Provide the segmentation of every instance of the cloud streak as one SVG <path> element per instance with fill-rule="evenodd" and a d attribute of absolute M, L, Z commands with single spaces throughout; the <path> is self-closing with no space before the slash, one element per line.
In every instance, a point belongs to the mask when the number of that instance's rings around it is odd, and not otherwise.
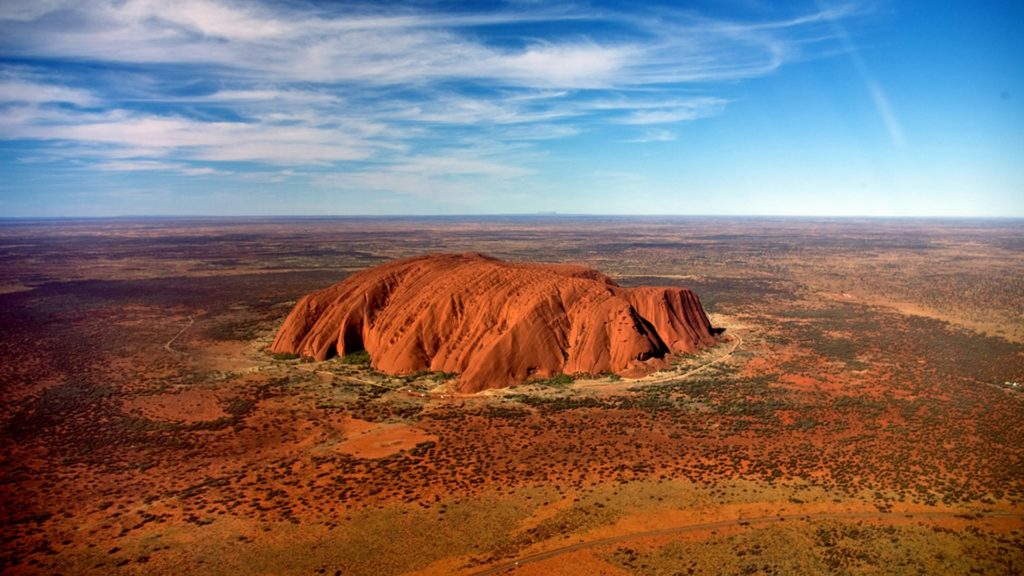
<path fill-rule="evenodd" d="M 81 106 L 89 106 L 98 103 L 97 99 L 87 91 L 70 88 L 65 86 L 35 82 L 5 75 L 9 77 L 0 77 L 0 104 L 18 103 L 23 104 L 65 103 Z"/>
<path fill-rule="evenodd" d="M 833 34 L 831 24 L 851 11 L 833 8 L 767 22 L 744 23 L 657 8 L 629 13 L 575 6 L 525 10 L 515 4 L 496 9 L 450 12 L 411 7 L 368 8 L 211 0 L 170 3 L 154 0 L 7 1 L 0 5 L 0 57 L 20 64 L 0 64 L 0 138 L 59 145 L 102 171 L 173 171 L 182 174 L 239 178 L 247 170 L 287 165 L 316 171 L 322 185 L 423 194 L 435 183 L 438 193 L 461 198 L 471 187 L 528 177 L 536 172 L 523 154 L 494 161 L 487 154 L 536 146 L 537 142 L 576 137 L 609 126 L 644 128 L 643 142 L 671 142 L 677 125 L 725 113 L 729 100 L 712 94 L 716 83 L 769 75 Z M 113 70 L 99 80 L 91 76 L 89 65 Z M 62 76 L 51 74 L 53 61 L 63 63 Z"/>
<path fill-rule="evenodd" d="M 688 13 L 658 12 L 640 15 L 596 10 L 565 9 L 525 12 L 509 9 L 479 14 L 447 14 L 398 9 L 395 15 L 338 8 L 301 11 L 281 6 L 201 0 L 173 3 L 145 0 L 117 2 L 95 0 L 42 4 L 12 0 L 0 17 L 5 38 L 2 43 L 5 54 L 26 57 L 69 58 L 136 64 L 173 64 L 223 67 L 221 73 L 242 78 L 272 77 L 278 81 L 351 82 L 386 85 L 447 80 L 477 81 L 515 87 L 608 88 L 743 78 L 771 73 L 796 51 L 798 43 L 813 40 L 821 25 L 842 16 L 845 11 L 832 9 L 788 20 L 750 24 L 713 20 Z M 525 37 L 509 45 L 480 39 L 488 26 L 563 22 L 545 37 Z M 616 31 L 614 39 L 587 37 L 572 23 L 599 23 Z"/>
<path fill-rule="evenodd" d="M 818 4 L 821 8 L 821 13 L 831 27 L 861 79 L 884 125 L 893 144 L 898 147 L 902 147 L 906 144 L 903 128 L 894 111 L 882 86 L 875 80 L 842 22 L 839 15 L 833 10 L 828 9 L 823 2 L 819 0 Z"/>

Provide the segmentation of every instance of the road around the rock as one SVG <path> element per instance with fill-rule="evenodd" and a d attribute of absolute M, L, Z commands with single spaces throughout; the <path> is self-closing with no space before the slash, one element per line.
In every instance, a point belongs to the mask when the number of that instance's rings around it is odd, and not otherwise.
<path fill-rule="evenodd" d="M 572 387 L 579 389 L 599 389 L 613 387 L 632 386 L 643 386 L 663 384 L 671 382 L 676 382 L 728 360 L 742 346 L 743 340 L 740 332 L 733 332 L 732 346 L 728 352 L 717 358 L 683 372 L 670 371 L 660 372 L 634 380 L 610 381 L 606 379 L 593 381 L 577 382 Z"/>

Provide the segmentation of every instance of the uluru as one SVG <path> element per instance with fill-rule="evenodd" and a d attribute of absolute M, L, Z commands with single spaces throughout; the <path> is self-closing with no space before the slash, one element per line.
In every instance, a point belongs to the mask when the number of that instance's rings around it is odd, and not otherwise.
<path fill-rule="evenodd" d="M 293 353 L 319 360 L 366 350 L 375 369 L 398 376 L 423 370 L 458 373 L 457 388 L 462 393 L 505 387 L 536 378 L 546 378 L 561 373 L 616 374 L 636 377 L 663 367 L 668 355 L 694 352 L 715 344 L 713 329 L 695 293 L 688 289 L 664 287 L 623 287 L 596 270 L 577 265 L 506 262 L 478 253 L 434 254 L 389 262 L 357 273 L 339 283 L 301 298 L 287 317 L 270 348 L 274 353 Z"/>

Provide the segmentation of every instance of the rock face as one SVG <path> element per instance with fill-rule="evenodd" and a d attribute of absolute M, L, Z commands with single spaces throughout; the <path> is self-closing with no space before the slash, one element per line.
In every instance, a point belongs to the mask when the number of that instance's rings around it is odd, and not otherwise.
<path fill-rule="evenodd" d="M 696 295 L 688 289 L 644 287 L 625 289 L 598 271 L 574 265 L 507 263 L 481 254 L 432 254 L 391 262 L 353 275 L 337 284 L 300 299 L 281 327 L 271 348 L 275 352 L 291 352 L 321 360 L 366 349 L 375 369 L 394 374 L 406 374 L 421 370 L 459 372 L 458 389 L 464 393 L 503 387 L 534 378 L 544 378 L 560 373 L 614 373 L 636 377 L 664 365 L 663 358 L 670 353 L 690 353 L 714 343 L 712 328 Z"/>

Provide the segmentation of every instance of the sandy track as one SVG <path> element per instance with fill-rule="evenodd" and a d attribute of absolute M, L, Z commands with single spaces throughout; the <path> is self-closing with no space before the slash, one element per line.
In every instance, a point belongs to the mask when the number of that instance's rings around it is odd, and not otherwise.
<path fill-rule="evenodd" d="M 614 382 L 604 381 L 578 382 L 572 386 L 577 389 L 591 389 L 614 388 L 654 385 L 676 382 L 728 360 L 742 346 L 743 340 L 741 335 L 737 332 L 733 332 L 734 336 L 733 345 L 729 351 L 719 357 L 681 373 L 672 371 L 654 374 L 633 380 L 623 380 Z"/>
<path fill-rule="evenodd" d="M 906 515 L 897 513 L 867 512 L 800 514 L 781 515 L 734 519 L 686 525 L 647 531 L 630 533 L 588 541 L 580 542 L 551 550 L 525 556 L 499 564 L 483 571 L 473 573 L 473 576 L 484 576 L 504 573 L 526 564 L 543 561 L 565 554 L 581 550 L 599 547 L 636 539 L 661 537 L 692 532 L 739 526 L 761 526 L 790 521 L 859 520 L 885 521 L 897 517 L 903 519 L 909 517 L 925 519 L 938 519 L 955 517 L 967 513 L 962 511 L 945 511 L 941 512 L 917 512 Z M 1000 517 L 1005 518 L 1024 518 L 1024 513 L 1006 512 L 991 512 L 984 515 L 984 518 Z"/>
<path fill-rule="evenodd" d="M 683 379 L 727 360 L 739 349 L 743 342 L 741 334 L 735 332 L 735 339 L 732 348 L 722 356 L 699 366 L 693 368 L 681 374 L 667 374 L 663 376 L 659 376 L 655 375 L 651 380 L 641 380 L 640 382 L 646 384 L 646 383 L 657 384 Z"/>
<path fill-rule="evenodd" d="M 177 354 L 185 356 L 191 356 L 190 353 L 174 349 L 171 345 L 194 324 L 195 315 L 189 315 L 187 324 L 180 330 L 169 340 L 164 344 L 164 348 L 168 351 Z"/>

